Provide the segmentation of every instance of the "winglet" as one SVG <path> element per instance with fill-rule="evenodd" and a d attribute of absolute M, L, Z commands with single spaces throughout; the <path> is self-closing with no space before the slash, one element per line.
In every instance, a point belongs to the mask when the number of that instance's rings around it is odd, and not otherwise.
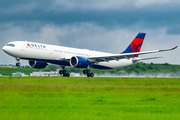
<path fill-rule="evenodd" d="M 173 50 L 175 49 L 179 46 L 177 46 L 173 48 L 171 49 Z"/>
<path fill-rule="evenodd" d="M 170 49 L 160 50 L 159 51 L 159 52 L 168 51 L 174 50 L 179 46 L 176 46 Z"/>

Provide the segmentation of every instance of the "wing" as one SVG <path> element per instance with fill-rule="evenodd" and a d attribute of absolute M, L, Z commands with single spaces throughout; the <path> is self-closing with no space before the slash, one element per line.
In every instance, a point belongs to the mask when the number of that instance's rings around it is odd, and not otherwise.
<path fill-rule="evenodd" d="M 176 49 L 178 46 L 175 47 L 170 49 L 157 50 L 149 51 L 141 52 L 127 53 L 123 54 L 125 53 L 121 54 L 116 54 L 101 56 L 91 56 L 88 58 L 90 62 L 94 63 L 98 62 L 102 62 L 106 61 L 107 62 L 113 60 L 127 59 L 134 58 L 134 55 L 140 55 L 154 53 L 162 52 L 166 51 L 170 51 Z"/>

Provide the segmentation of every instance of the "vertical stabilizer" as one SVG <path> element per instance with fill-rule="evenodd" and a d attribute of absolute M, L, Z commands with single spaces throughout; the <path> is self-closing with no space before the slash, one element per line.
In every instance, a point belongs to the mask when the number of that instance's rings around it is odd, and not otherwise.
<path fill-rule="evenodd" d="M 140 52 L 142 46 L 146 33 L 139 33 L 134 39 L 131 43 L 126 49 L 126 50 L 121 53 L 129 53 Z M 134 55 L 134 57 L 138 57 L 138 55 Z"/>

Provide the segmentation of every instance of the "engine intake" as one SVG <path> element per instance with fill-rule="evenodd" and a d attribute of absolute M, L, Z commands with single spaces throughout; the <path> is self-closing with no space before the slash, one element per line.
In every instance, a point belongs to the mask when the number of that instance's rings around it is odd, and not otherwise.
<path fill-rule="evenodd" d="M 71 57 L 70 61 L 70 65 L 73 67 L 80 68 L 87 68 L 89 64 L 89 60 L 87 58 L 76 56 L 72 56 L 74 57 Z"/>
<path fill-rule="evenodd" d="M 36 61 L 29 61 L 29 65 L 33 68 L 40 69 L 46 68 L 46 67 L 48 64 L 44 62 Z"/>

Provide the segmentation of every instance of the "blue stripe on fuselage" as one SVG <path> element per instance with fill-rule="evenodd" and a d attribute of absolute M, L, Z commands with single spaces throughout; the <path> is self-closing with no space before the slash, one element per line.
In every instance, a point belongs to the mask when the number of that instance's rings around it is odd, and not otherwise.
<path fill-rule="evenodd" d="M 50 63 L 54 64 L 67 66 L 71 66 L 70 63 L 62 60 L 53 60 L 43 59 L 29 58 L 19 58 L 22 59 L 36 61 L 38 61 Z M 99 69 L 114 69 L 112 68 L 100 65 L 93 64 L 89 66 L 92 68 Z"/>
<path fill-rule="evenodd" d="M 43 59 L 29 58 L 19 58 L 22 59 L 36 61 L 40 61 L 54 64 L 61 65 L 70 66 L 70 63 L 62 60 L 53 60 Z"/>

